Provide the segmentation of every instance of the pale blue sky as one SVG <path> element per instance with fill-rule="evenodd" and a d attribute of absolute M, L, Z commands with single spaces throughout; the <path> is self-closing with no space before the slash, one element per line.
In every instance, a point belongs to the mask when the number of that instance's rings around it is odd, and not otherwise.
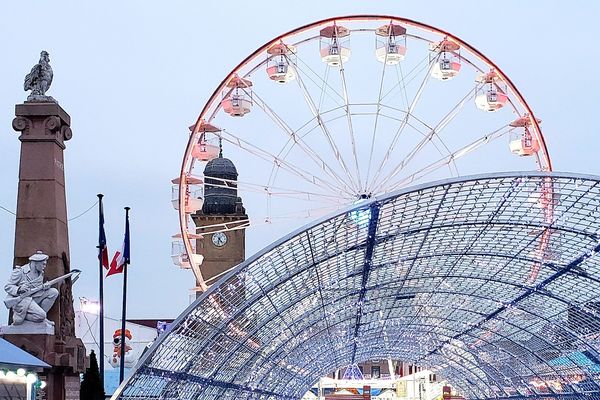
<path fill-rule="evenodd" d="M 170 203 L 170 179 L 178 175 L 188 126 L 195 121 L 205 101 L 232 67 L 257 48 L 279 34 L 306 23 L 331 16 L 369 13 L 398 15 L 433 25 L 452 33 L 478 48 L 506 72 L 541 119 L 555 170 L 600 174 L 600 140 L 594 119 L 600 99 L 599 54 L 598 48 L 600 4 L 594 1 L 415 2 L 401 1 L 308 1 L 285 3 L 261 1 L 246 2 L 180 1 L 161 2 L 145 1 L 102 1 L 4 2 L 0 7 L 0 54 L 4 55 L 0 68 L 0 149 L 0 206 L 15 210 L 20 142 L 11 127 L 15 104 L 26 98 L 22 88 L 23 79 L 45 48 L 50 54 L 55 75 L 50 93 L 72 117 L 73 139 L 66 144 L 65 163 L 67 175 L 69 216 L 74 217 L 95 202 L 97 192 L 105 193 L 106 227 L 111 252 L 121 245 L 123 226 L 122 207 L 132 206 L 132 263 L 130 275 L 129 316 L 133 318 L 174 318 L 188 303 L 188 291 L 193 282 L 191 272 L 175 269 L 170 260 L 170 236 L 178 231 L 177 216 Z M 76 286 L 75 297 L 97 298 L 97 263 L 96 258 L 97 218 L 95 210 L 70 223 L 72 266 L 85 271 Z M 0 209 L 0 282 L 6 281 L 13 259 L 14 216 Z M 108 279 L 106 313 L 114 317 L 120 314 L 120 278 Z M 249 252 L 255 252 L 276 238 L 249 238 Z M 0 310 L 0 322 L 6 322 L 7 310 Z M 485 160 L 481 160 L 481 172 L 486 170 Z"/>

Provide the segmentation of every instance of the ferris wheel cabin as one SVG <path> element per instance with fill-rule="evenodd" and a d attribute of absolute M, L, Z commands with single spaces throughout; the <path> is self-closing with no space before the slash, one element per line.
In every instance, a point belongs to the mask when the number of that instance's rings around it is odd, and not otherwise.
<path fill-rule="evenodd" d="M 457 76 L 461 69 L 460 56 L 459 52 L 460 48 L 458 44 L 447 39 L 445 39 L 439 42 L 432 42 L 430 45 L 430 51 L 436 55 L 434 56 L 437 60 L 433 65 L 431 71 L 431 76 L 439 80 L 449 80 Z"/>
<path fill-rule="evenodd" d="M 350 48 L 343 45 L 348 42 L 348 39 L 350 33 L 349 29 L 339 25 L 333 24 L 335 25 L 328 26 L 320 30 L 320 53 L 322 62 L 323 62 L 333 67 L 337 67 L 349 61 L 351 53 Z"/>
<path fill-rule="evenodd" d="M 483 85 L 475 99 L 476 106 L 483 111 L 494 112 L 502 108 L 508 100 L 506 85 L 501 80 L 496 72 L 492 70 L 486 74 L 482 74 L 476 78 L 476 82 Z"/>
<path fill-rule="evenodd" d="M 510 149 L 513 154 L 520 156 L 530 156 L 536 153 L 540 150 L 540 146 L 539 142 L 531 133 L 529 129 L 531 125 L 531 118 L 528 114 L 510 123 L 510 126 L 516 128 L 523 128 L 523 131 L 512 131 L 510 137 Z M 538 123 L 542 121 L 539 119 Z"/>
<path fill-rule="evenodd" d="M 199 129 L 200 137 L 193 146 L 191 151 L 194 158 L 200 161 L 209 161 L 219 156 L 220 149 L 218 136 L 216 134 L 222 130 L 212 125 L 202 121 Z M 190 130 L 193 132 L 194 126 L 190 126 Z"/>
<path fill-rule="evenodd" d="M 172 263 L 177 266 L 183 269 L 190 269 L 190 259 L 187 253 L 182 239 L 182 235 L 180 233 L 172 236 L 173 240 L 171 244 L 171 255 Z M 194 251 L 191 255 L 193 262 L 197 265 L 201 265 L 204 259 L 203 255 L 195 253 L 195 243 L 197 239 L 202 239 L 202 235 L 192 233 L 188 233 L 188 237 L 191 241 L 192 247 Z"/>
<path fill-rule="evenodd" d="M 184 204 L 185 202 L 185 213 L 190 214 L 194 213 L 202 209 L 204 201 L 203 196 L 202 179 L 191 176 L 186 176 L 186 190 Z M 179 177 L 172 180 L 172 204 L 175 210 L 179 210 L 180 196 L 180 179 Z"/>
<path fill-rule="evenodd" d="M 387 24 L 376 29 L 376 48 L 375 52 L 376 58 L 379 62 L 389 65 L 395 65 L 404 60 L 406 53 L 406 28 L 396 24 Z"/>
<path fill-rule="evenodd" d="M 224 111 L 231 116 L 237 117 L 241 117 L 250 112 L 253 104 L 252 99 L 252 83 L 250 80 L 241 78 L 235 74 L 232 79 L 227 83 L 226 88 L 223 92 L 223 100 L 221 101 L 221 105 Z"/>
<path fill-rule="evenodd" d="M 290 57 L 295 53 L 295 46 L 287 45 L 281 42 L 270 47 L 267 51 L 270 57 L 267 64 L 267 73 L 270 79 L 280 84 L 288 83 L 296 78 L 296 74 L 290 62 Z"/>

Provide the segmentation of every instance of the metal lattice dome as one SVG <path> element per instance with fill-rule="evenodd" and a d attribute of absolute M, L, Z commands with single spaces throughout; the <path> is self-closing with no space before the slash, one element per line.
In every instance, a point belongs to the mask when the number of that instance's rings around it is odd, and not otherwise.
<path fill-rule="evenodd" d="M 173 398 L 182 399 L 298 399 L 322 376 L 340 367 L 372 359 L 390 358 L 404 360 L 426 367 L 450 381 L 469 399 L 530 397 L 600 399 L 600 257 L 600 178 L 581 175 L 527 172 L 468 177 L 418 186 L 380 197 L 374 197 L 286 236 L 236 267 L 195 301 L 143 356 L 130 377 L 116 392 L 113 399 Z"/>

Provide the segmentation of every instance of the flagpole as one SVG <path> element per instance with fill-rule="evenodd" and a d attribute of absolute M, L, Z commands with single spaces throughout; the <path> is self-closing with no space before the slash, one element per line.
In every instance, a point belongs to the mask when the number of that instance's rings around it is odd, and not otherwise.
<path fill-rule="evenodd" d="M 122 256 L 124 260 L 123 271 L 123 287 L 122 320 L 121 326 L 120 349 L 120 360 L 119 383 L 121 383 L 124 379 L 125 347 L 126 314 L 126 304 L 127 282 L 127 267 L 130 261 L 129 236 L 129 213 L 130 207 L 125 207 L 126 215 L 125 236 L 123 254 Z"/>
<path fill-rule="evenodd" d="M 101 242 L 101 237 L 99 236 L 98 246 L 99 274 L 99 369 L 100 379 L 103 389 L 104 387 L 104 317 L 103 294 L 103 262 L 101 253 L 103 245 Z M 98 194 L 99 202 L 99 219 L 100 229 L 103 230 L 103 202 L 102 204 L 103 194 Z"/>

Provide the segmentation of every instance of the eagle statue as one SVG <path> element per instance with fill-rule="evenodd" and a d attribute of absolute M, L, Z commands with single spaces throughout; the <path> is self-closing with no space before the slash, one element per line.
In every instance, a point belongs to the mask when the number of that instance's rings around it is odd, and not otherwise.
<path fill-rule="evenodd" d="M 40 60 L 32 69 L 30 73 L 26 75 L 24 83 L 24 91 L 32 90 L 27 99 L 28 102 L 55 102 L 57 101 L 50 96 L 46 96 L 45 94 L 52 82 L 53 76 L 53 72 L 49 63 L 50 61 L 48 52 L 42 51 L 40 55 Z"/>

